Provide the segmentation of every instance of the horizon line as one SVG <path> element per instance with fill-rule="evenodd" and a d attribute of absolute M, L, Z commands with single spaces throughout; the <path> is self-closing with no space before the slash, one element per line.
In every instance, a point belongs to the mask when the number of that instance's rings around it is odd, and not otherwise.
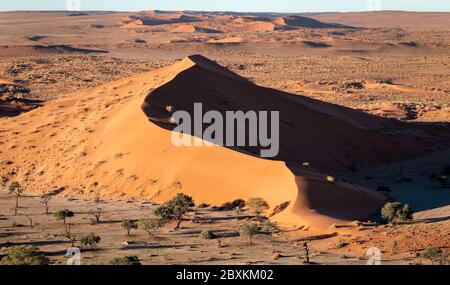
<path fill-rule="evenodd" d="M 222 10 L 161 10 L 157 9 L 143 10 L 92 10 L 88 9 L 84 10 L 69 10 L 65 9 L 57 10 L 49 10 L 31 9 L 29 10 L 0 10 L 0 12 L 69 12 L 73 13 L 80 12 L 78 13 L 87 12 L 102 12 L 115 13 L 138 12 L 150 12 L 154 11 L 169 12 L 195 12 L 218 13 L 259 13 L 282 14 L 314 14 L 337 13 L 363 13 L 386 12 L 394 12 L 417 13 L 450 13 L 450 11 L 430 11 L 408 10 L 397 10 L 393 9 L 385 10 L 369 10 L 335 11 L 321 11 L 311 12 L 313 11 L 305 12 L 289 12 L 257 11 L 244 11 Z"/>

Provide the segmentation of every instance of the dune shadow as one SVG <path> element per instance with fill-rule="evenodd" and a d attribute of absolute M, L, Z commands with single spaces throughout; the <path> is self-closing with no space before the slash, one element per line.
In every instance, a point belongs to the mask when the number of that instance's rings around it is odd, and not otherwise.
<path fill-rule="evenodd" d="M 61 240 L 57 240 L 55 241 L 38 241 L 20 242 L 9 242 L 2 244 L 2 247 L 6 247 L 23 246 L 44 246 L 55 245 L 66 244 L 69 242 Z"/>
<path fill-rule="evenodd" d="M 340 174 L 349 173 L 373 166 L 385 165 L 438 151 L 443 147 L 450 145 L 450 123 L 409 123 L 377 116 L 349 108 L 269 88 L 258 86 L 199 54 L 185 58 L 181 69 L 172 80 L 151 91 L 146 97 L 141 107 L 150 122 L 164 129 L 179 133 L 179 126 L 184 123 L 190 127 L 182 132 L 190 138 L 199 138 L 249 156 L 285 162 L 288 169 L 296 176 L 303 176 L 301 166 L 306 162 L 314 167 L 315 172 L 325 174 L 336 173 Z M 342 216 L 348 209 L 342 210 L 340 214 L 322 207 L 322 214 L 338 218 L 353 219 L 349 216 Z M 172 118 L 177 111 L 182 111 L 191 118 L 188 122 L 179 121 L 175 123 Z M 211 110 L 223 118 L 217 121 L 213 119 L 207 123 L 203 118 L 198 118 Z M 210 137 L 204 137 L 205 131 L 214 123 L 222 127 L 222 136 L 215 130 Z M 251 114 L 243 120 L 227 120 L 230 112 L 234 113 Z M 369 199 L 362 191 L 355 190 L 356 196 L 355 203 Z M 262 143 L 263 139 L 255 130 L 263 130 L 272 144 Z M 262 157 L 272 147 L 278 150 L 275 155 Z M 236 139 L 244 133 L 245 143 Z M 201 110 L 195 107 L 195 103 L 201 103 Z M 277 123 L 275 112 L 280 116 Z M 342 189 L 349 186 L 338 185 Z M 249 123 L 253 120 L 257 125 Z M 302 185 L 297 184 L 301 190 Z"/>

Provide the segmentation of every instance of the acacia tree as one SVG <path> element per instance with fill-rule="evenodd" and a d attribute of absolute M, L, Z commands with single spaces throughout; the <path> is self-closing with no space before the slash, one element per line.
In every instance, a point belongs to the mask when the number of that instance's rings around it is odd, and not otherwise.
<path fill-rule="evenodd" d="M 160 218 L 151 218 L 149 219 L 145 219 L 140 221 L 140 228 L 144 230 L 152 239 L 155 235 L 164 224 L 165 222 L 166 221 Z"/>
<path fill-rule="evenodd" d="M 189 207 L 194 207 L 195 205 L 193 201 L 192 197 L 186 195 L 182 193 L 178 193 L 175 197 L 161 206 L 154 210 L 154 214 L 164 220 L 172 220 L 176 221 L 176 225 L 175 230 L 179 229 L 185 215 L 189 211 Z"/>
<path fill-rule="evenodd" d="M 102 208 L 97 208 L 97 209 L 90 211 L 89 214 L 93 216 L 95 219 L 96 223 L 100 223 L 101 216 L 103 212 Z"/>
<path fill-rule="evenodd" d="M 129 220 L 127 219 L 122 221 L 121 225 L 127 232 L 127 236 L 129 236 L 132 229 L 137 229 L 138 227 L 138 225 L 136 221 L 132 220 Z"/>
<path fill-rule="evenodd" d="M 78 234 L 72 232 L 71 227 L 70 225 L 65 225 L 62 234 L 65 237 L 71 242 L 71 245 L 73 248 L 78 237 Z"/>
<path fill-rule="evenodd" d="M 258 225 L 250 223 L 251 224 L 244 224 L 240 226 L 239 233 L 241 237 L 247 237 L 249 241 L 250 245 L 253 245 L 253 237 L 258 234 L 259 234 L 260 231 Z"/>
<path fill-rule="evenodd" d="M 15 246 L 17 247 L 12 247 L 7 250 L 7 255 L 0 259 L 0 265 L 50 265 L 50 259 L 43 254 L 45 253 L 40 252 L 38 247 L 33 246 Z"/>
<path fill-rule="evenodd" d="M 257 218 L 259 219 L 262 213 L 270 208 L 268 204 L 264 199 L 260 198 L 250 198 L 246 203 L 246 204 L 249 208 L 251 210 L 255 213 Z"/>
<path fill-rule="evenodd" d="M 68 209 L 63 209 L 65 210 L 61 210 L 54 213 L 54 217 L 58 219 L 59 220 L 63 220 L 63 224 L 65 225 L 66 223 L 66 219 L 69 218 L 74 217 L 74 212 Z"/>
<path fill-rule="evenodd" d="M 48 215 L 49 213 L 49 203 L 52 198 L 52 196 L 48 195 L 43 195 L 40 202 L 43 204 L 44 204 L 45 208 L 45 214 Z"/>
<path fill-rule="evenodd" d="M 16 198 L 15 209 L 15 210 L 14 214 L 16 215 L 18 214 L 19 204 L 19 199 L 22 195 L 23 191 L 24 191 L 21 185 L 16 181 L 14 181 L 9 185 L 8 190 L 10 194 L 14 194 Z"/>
<path fill-rule="evenodd" d="M 88 234 L 82 237 L 80 241 L 82 245 L 82 246 L 87 247 L 92 250 L 92 249 L 96 249 L 101 240 L 101 237 L 91 232 L 91 233 Z"/>
<path fill-rule="evenodd" d="M 390 223 L 395 223 L 395 221 L 399 219 L 402 220 L 406 221 L 407 220 L 411 220 L 413 212 L 411 208 L 408 204 L 404 204 L 404 205 L 398 202 L 387 202 L 381 210 L 381 216 L 385 219 Z"/>

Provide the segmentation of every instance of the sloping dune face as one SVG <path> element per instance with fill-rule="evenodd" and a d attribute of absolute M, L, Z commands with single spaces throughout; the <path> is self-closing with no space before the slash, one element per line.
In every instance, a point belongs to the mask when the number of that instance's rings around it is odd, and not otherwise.
<path fill-rule="evenodd" d="M 333 223 L 367 217 L 378 209 L 385 200 L 377 194 L 340 182 L 328 182 L 325 176 L 312 169 L 342 170 L 354 163 L 365 165 L 376 163 L 384 154 L 394 160 L 417 154 L 424 144 L 438 141 L 427 130 L 377 118 L 352 110 L 257 86 L 202 56 L 192 56 L 174 65 L 75 93 L 70 97 L 53 102 L 17 117 L 3 120 L 0 129 L 0 174 L 19 181 L 30 191 L 44 193 L 56 188 L 62 188 L 62 195 L 93 195 L 99 190 L 105 198 L 116 199 L 130 197 L 164 202 L 180 191 L 193 196 L 196 203 L 210 203 L 216 205 L 238 198 L 262 197 L 268 201 L 272 208 L 282 204 L 289 205 L 282 212 L 272 216 L 274 220 L 288 224 L 328 227 Z M 203 103 L 205 110 L 225 111 L 230 110 L 276 110 L 280 112 L 280 154 L 274 159 L 262 159 L 251 149 L 240 148 L 235 149 L 219 146 L 177 147 L 172 144 L 169 105 L 175 109 L 191 112 L 194 101 Z M 311 168 L 300 167 L 303 161 L 310 161 Z M 413 132 L 414 137 L 422 136 L 424 143 L 411 138 Z"/>

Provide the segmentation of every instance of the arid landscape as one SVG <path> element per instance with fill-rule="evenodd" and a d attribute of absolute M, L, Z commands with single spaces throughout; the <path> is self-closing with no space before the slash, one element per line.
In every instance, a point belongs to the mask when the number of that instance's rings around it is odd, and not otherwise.
<path fill-rule="evenodd" d="M 72 246 L 82 247 L 82 264 L 109 264 L 118 258 L 137 256 L 141 264 L 366 264 L 374 258 L 373 248 L 380 249 L 381 264 L 448 264 L 450 248 L 450 61 L 450 13 L 392 12 L 284 14 L 279 13 L 169 12 L 155 10 L 146 12 L 0 12 L 0 260 L 5 260 L 17 246 L 36 246 L 54 264 L 67 264 L 67 249 Z M 279 111 L 279 154 L 271 159 L 257 156 L 262 147 L 176 146 L 171 143 L 173 110 L 184 110 L 193 115 L 193 104 L 200 102 L 207 111 Z M 181 201 L 185 203 L 181 217 L 165 217 L 153 224 L 169 207 Z M 92 243 L 84 242 L 89 232 L 102 239 Z"/>

